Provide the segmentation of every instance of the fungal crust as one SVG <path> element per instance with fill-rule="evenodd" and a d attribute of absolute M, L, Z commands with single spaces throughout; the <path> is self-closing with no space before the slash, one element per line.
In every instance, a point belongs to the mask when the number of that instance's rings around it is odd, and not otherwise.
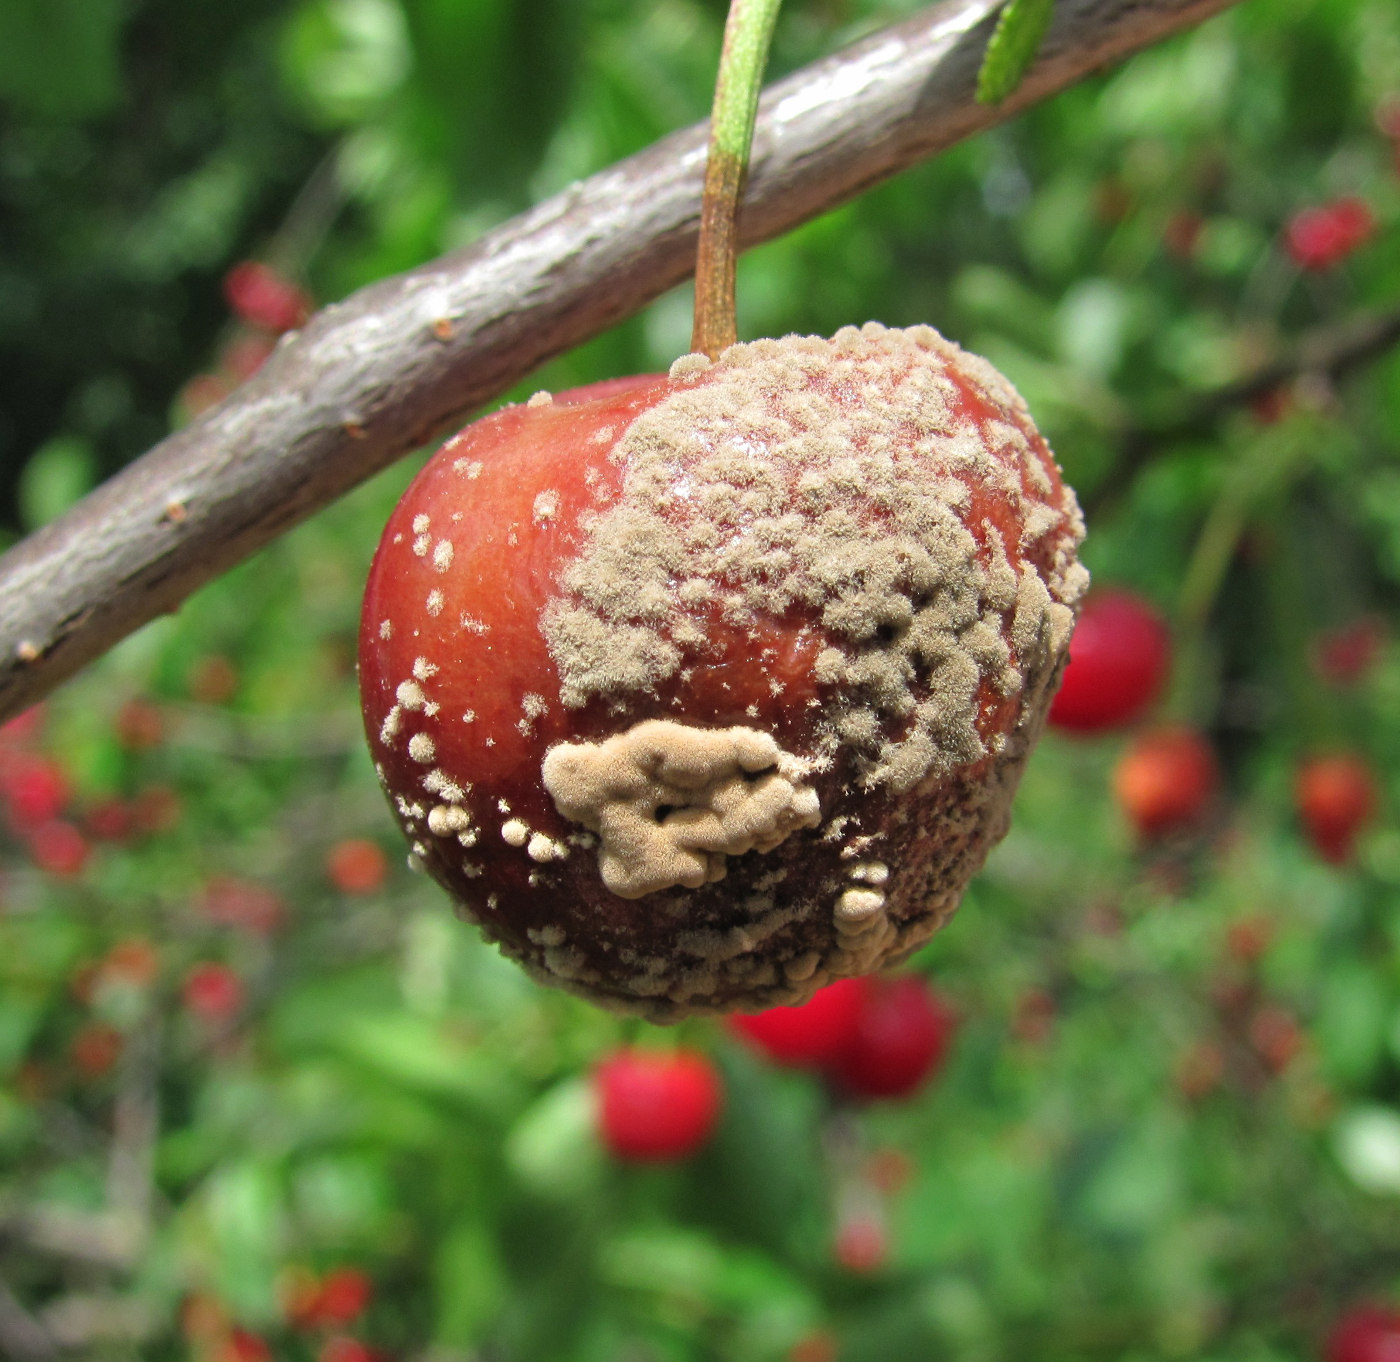
<path fill-rule="evenodd" d="M 600 834 L 599 869 L 605 886 L 620 897 L 633 899 L 674 886 L 693 888 L 724 878 L 727 856 L 774 849 L 796 830 L 816 826 L 820 820 L 819 796 L 804 780 L 808 763 L 781 749 L 771 735 L 751 728 L 703 729 L 668 720 L 646 720 L 600 743 L 560 743 L 548 750 L 542 766 L 543 781 L 561 815 Z"/>

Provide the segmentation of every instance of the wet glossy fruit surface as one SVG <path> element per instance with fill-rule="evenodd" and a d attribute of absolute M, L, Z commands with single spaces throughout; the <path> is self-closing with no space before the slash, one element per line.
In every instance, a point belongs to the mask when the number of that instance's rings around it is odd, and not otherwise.
<path fill-rule="evenodd" d="M 616 1052 L 603 1060 L 593 1073 L 599 1135 L 607 1149 L 621 1160 L 637 1162 L 668 1162 L 688 1157 L 707 1141 L 720 1117 L 724 1093 L 716 1070 L 704 1055 L 687 1049 L 665 1052 L 630 1049 Z"/>
<path fill-rule="evenodd" d="M 1120 727 L 1142 716 L 1160 692 L 1170 668 L 1170 637 L 1164 621 L 1153 607 L 1136 595 L 1120 589 L 1091 592 L 1084 602 L 1071 646 L 1069 664 L 1050 710 L 1050 724 L 1066 731 L 1089 733 Z"/>
<path fill-rule="evenodd" d="M 1057 678 L 1085 575 L 1076 560 L 1079 512 L 1019 399 L 994 370 L 928 330 L 869 329 L 735 347 L 716 363 L 689 355 L 667 375 L 623 380 L 506 409 L 465 429 L 424 468 L 392 517 L 369 576 L 359 659 L 366 726 L 378 770 L 418 860 L 492 937 L 539 978 L 654 1018 L 803 1001 L 825 983 L 904 957 L 952 912 L 965 882 L 1006 827 L 1009 799 Z"/>

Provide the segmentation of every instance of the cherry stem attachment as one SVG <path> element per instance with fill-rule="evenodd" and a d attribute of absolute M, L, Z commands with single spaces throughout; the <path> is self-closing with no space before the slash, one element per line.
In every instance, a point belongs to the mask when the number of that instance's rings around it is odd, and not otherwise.
<path fill-rule="evenodd" d="M 735 312 L 735 267 L 737 243 L 737 210 L 747 173 L 762 79 L 781 0 L 730 0 L 717 78 L 703 191 L 696 272 L 695 304 L 691 348 L 714 359 L 738 339 Z"/>

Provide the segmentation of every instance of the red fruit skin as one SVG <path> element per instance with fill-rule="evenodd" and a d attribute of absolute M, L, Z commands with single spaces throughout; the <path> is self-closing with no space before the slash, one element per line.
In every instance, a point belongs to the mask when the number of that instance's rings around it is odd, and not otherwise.
<path fill-rule="evenodd" d="M 706 1056 L 691 1050 L 660 1052 L 631 1049 L 615 1052 L 600 1063 L 593 1073 L 599 1135 L 606 1149 L 625 1162 L 660 1163 L 683 1160 L 699 1150 L 711 1136 L 723 1107 L 723 1090 L 718 1074 Z"/>
<path fill-rule="evenodd" d="M 1209 743 L 1197 731 L 1184 727 L 1169 727 L 1142 734 L 1121 758 L 1113 773 L 1113 789 L 1120 806 L 1141 837 L 1155 838 L 1190 827 L 1201 819 L 1219 786 L 1218 764 Z"/>
<path fill-rule="evenodd" d="M 1323 859 L 1335 865 L 1345 864 L 1351 859 L 1358 834 L 1374 815 L 1378 804 L 1378 792 L 1370 768 L 1364 760 L 1352 754 L 1316 756 L 1302 763 L 1296 773 L 1294 792 L 1297 810 L 1310 842 Z"/>
<path fill-rule="evenodd" d="M 844 1044 L 864 1004 L 868 991 L 868 981 L 864 976 L 839 980 L 821 989 L 807 1002 L 798 1006 L 773 1008 L 753 1015 L 732 1015 L 729 1020 L 730 1028 L 779 1066 L 797 1068 L 818 1068 L 832 1061 Z"/>
<path fill-rule="evenodd" d="M 322 1280 L 315 1312 L 321 1322 L 334 1326 L 342 1326 L 353 1322 L 362 1315 L 373 1297 L 373 1283 L 369 1276 L 360 1269 L 352 1267 L 341 1267 L 329 1271 Z"/>
<path fill-rule="evenodd" d="M 1338 1320 L 1327 1340 L 1324 1355 L 1327 1362 L 1400 1362 L 1400 1310 L 1377 1304 L 1362 1304 L 1352 1308 Z"/>
<path fill-rule="evenodd" d="M 1049 722 L 1054 727 L 1072 733 L 1096 733 L 1125 726 L 1140 718 L 1156 699 L 1170 669 L 1171 641 L 1167 626 L 1157 611 L 1143 599 L 1125 590 L 1108 589 L 1091 592 L 1084 601 L 1071 645 L 1069 663 L 1050 709 Z"/>
<path fill-rule="evenodd" d="M 1018 398 L 987 365 L 921 328 L 904 334 L 879 329 L 737 347 L 712 367 L 690 356 L 668 376 L 639 376 L 502 410 L 466 428 L 427 463 L 391 517 L 369 575 L 359 639 L 365 726 L 380 777 L 419 862 L 483 931 L 538 979 L 654 1020 L 803 1002 L 826 983 L 903 959 L 951 916 L 964 886 L 1008 826 L 1010 798 L 1042 722 L 1086 575 L 1073 558 L 1082 529 L 1076 504 Z M 608 768 L 609 791 L 676 758 L 675 737 L 713 743 L 746 729 L 800 767 L 806 824 L 766 850 L 722 849 L 697 882 L 675 878 L 627 895 L 605 884 L 598 835 L 624 799 L 567 817 L 542 772 L 557 747 L 594 754 L 608 741 L 651 743 L 656 720 L 666 729 L 661 748 L 631 749 Z M 906 395 L 937 385 L 944 417 L 915 413 L 894 449 L 910 466 L 888 494 L 935 498 L 963 549 L 938 586 L 916 586 L 941 528 L 921 548 L 869 489 L 882 468 L 865 426 L 897 420 L 880 394 Z M 713 441 L 700 440 L 688 413 L 720 399 L 749 373 L 808 374 L 799 396 L 776 386 L 760 392 L 811 434 L 769 446 L 770 407 L 743 409 L 763 434 L 760 450 L 717 415 Z M 850 536 L 810 571 L 824 582 L 768 606 L 819 541 L 810 526 L 849 503 Z M 637 803 L 668 836 L 687 837 L 698 801 L 657 798 L 650 774 Z M 971 602 L 952 624 L 958 646 L 915 655 L 956 599 Z M 810 475 L 800 460 L 835 439 L 851 456 Z M 652 521 L 633 552 L 621 552 L 639 499 Z M 615 580 L 597 569 L 600 542 L 627 567 Z M 852 889 L 879 907 L 838 917 Z M 715 562 L 732 553 L 736 568 L 691 569 L 691 554 Z M 635 847 L 618 837 L 611 849 L 630 871 Z M 677 455 L 653 433 L 676 422 Z M 954 431 L 966 463 L 943 462 Z M 710 465 L 724 458 L 742 466 L 715 478 Z M 761 571 L 753 556 L 773 537 Z M 679 566 L 652 569 L 674 550 Z"/>
<path fill-rule="evenodd" d="M 328 877 L 337 888 L 346 893 L 361 894 L 373 893 L 383 886 L 387 873 L 387 858 L 377 843 L 364 839 L 347 839 L 335 844 L 329 852 L 326 865 Z"/>
<path fill-rule="evenodd" d="M 227 1020 L 238 1012 L 243 1005 L 244 993 L 242 982 L 236 974 L 226 966 L 215 963 L 204 963 L 193 967 L 186 977 L 182 991 L 183 1004 L 190 1013 L 207 1022 L 219 1022 Z"/>
<path fill-rule="evenodd" d="M 23 751 L 0 752 L 0 792 L 3 796 L 7 818 L 12 827 L 22 831 L 57 818 L 67 806 L 70 798 L 69 783 L 61 767 L 48 758 Z"/>
<path fill-rule="evenodd" d="M 1375 227 L 1374 215 L 1367 202 L 1355 196 L 1336 200 L 1326 205 L 1301 210 L 1290 219 L 1285 232 L 1285 247 L 1295 263 L 1304 270 L 1321 271 L 1331 268 L 1351 254 L 1369 238 Z"/>
<path fill-rule="evenodd" d="M 204 914 L 210 922 L 239 929 L 254 936 L 269 936 L 279 928 L 285 915 L 285 909 L 281 899 L 274 891 L 255 882 L 228 875 L 217 875 L 210 878 L 204 889 L 201 905 Z"/>
<path fill-rule="evenodd" d="M 945 1058 L 956 1028 L 955 1016 L 948 1004 L 918 975 L 892 979 L 877 977 L 868 980 L 864 1003 L 838 1054 L 826 1070 L 835 1087 L 862 1100 L 910 1098 L 935 1074 Z"/>
<path fill-rule="evenodd" d="M 857 1275 L 871 1275 L 884 1267 L 889 1255 L 889 1238 L 887 1229 L 878 1218 L 868 1215 L 852 1217 L 838 1226 L 833 1243 L 833 1255 L 838 1265 L 847 1271 Z"/>
<path fill-rule="evenodd" d="M 299 327 L 311 312 L 311 299 L 302 289 L 262 262 L 244 261 L 231 268 L 224 278 L 224 295 L 231 309 L 241 320 L 274 333 L 280 333 Z"/>
<path fill-rule="evenodd" d="M 66 878 L 80 874 L 87 864 L 91 848 L 82 833 L 74 824 L 62 819 L 51 819 L 29 830 L 27 840 L 30 856 L 39 868 L 53 875 Z"/>

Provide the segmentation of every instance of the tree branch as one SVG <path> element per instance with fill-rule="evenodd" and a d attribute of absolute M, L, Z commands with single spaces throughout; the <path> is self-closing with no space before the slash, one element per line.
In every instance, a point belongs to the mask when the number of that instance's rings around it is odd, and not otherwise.
<path fill-rule="evenodd" d="M 1400 306 L 1384 312 L 1366 313 L 1316 327 L 1241 378 L 1203 394 L 1183 410 L 1156 424 L 1130 427 L 1121 433 L 1119 455 L 1103 481 L 1084 499 L 1086 514 L 1097 514 L 1117 500 L 1127 489 L 1135 475 L 1163 444 L 1207 433 L 1228 411 L 1299 379 L 1322 378 L 1332 385 L 1400 344 Z"/>
<path fill-rule="evenodd" d="M 124 637 L 397 458 L 429 440 L 542 364 L 638 310 L 691 273 L 707 128 L 700 124 L 663 140 L 506 223 L 470 247 L 369 287 L 318 313 L 300 333 L 284 342 L 260 373 L 219 406 L 164 441 L 62 516 L 0 557 L 0 719 L 17 713 Z M 993 109 L 974 101 L 975 78 L 1001 0 L 947 0 L 779 82 L 762 102 L 740 231 L 743 245 L 767 240 L 1146 45 L 1222 10 L 1233 0 L 1061 0 L 1039 58 L 1014 96 Z"/>

